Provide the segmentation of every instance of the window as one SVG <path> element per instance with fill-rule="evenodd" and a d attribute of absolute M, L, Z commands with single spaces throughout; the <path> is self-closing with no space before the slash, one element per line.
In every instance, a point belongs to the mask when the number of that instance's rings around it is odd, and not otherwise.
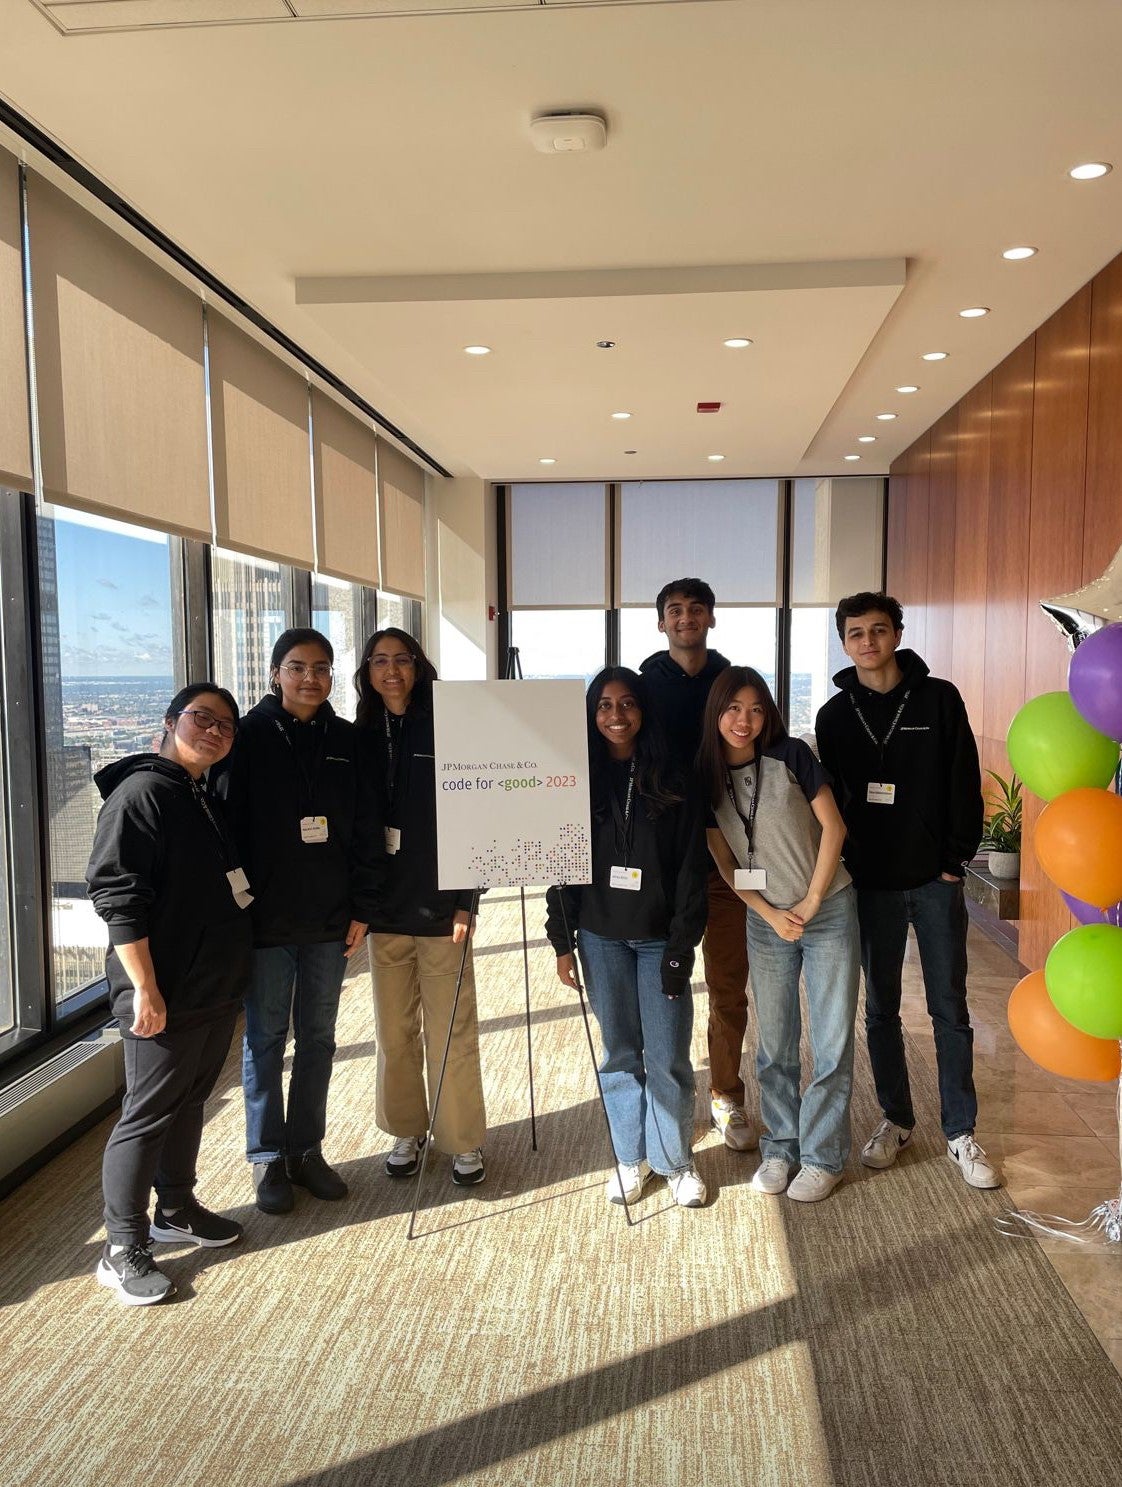
<path fill-rule="evenodd" d="M 244 713 L 268 692 L 270 658 L 273 645 L 290 623 L 287 601 L 287 576 L 280 564 L 214 548 L 211 552 L 211 596 L 213 619 L 214 681 L 230 690 Z"/>
<path fill-rule="evenodd" d="M 832 680 L 834 674 L 850 663 L 843 650 L 835 628 L 833 607 L 805 607 L 792 610 L 789 731 L 794 735 L 814 730 L 818 709 L 838 690 Z"/>
<path fill-rule="evenodd" d="M 603 609 L 587 610 L 517 610 L 511 617 L 511 644 L 518 648 L 523 677 L 528 678 L 580 678 L 587 684 L 605 665 L 605 617 Z"/>
<path fill-rule="evenodd" d="M 365 600 L 362 586 L 322 575 L 314 575 L 312 581 L 312 626 L 328 637 L 334 649 L 335 678 L 330 700 L 335 713 L 350 720 L 354 719 L 357 700 L 352 680 L 366 639 Z"/>
<path fill-rule="evenodd" d="M 15 1020 L 14 991 L 12 978 L 13 964 L 10 918 L 11 897 L 6 832 L 0 832 L 0 1036 L 14 1028 Z M 9 822 L 8 793 L 7 741 L 5 729 L 0 738 L 0 821 Z"/>
<path fill-rule="evenodd" d="M 708 648 L 723 654 L 732 664 L 753 666 L 774 690 L 775 677 L 777 612 L 775 608 L 722 606 L 718 603 L 715 612 L 717 624 L 707 637 Z M 657 618 L 652 604 L 644 609 L 631 608 L 622 610 L 620 617 L 620 652 L 622 663 L 637 670 L 643 660 L 654 653 L 667 648 L 666 638 L 657 628 Z"/>
<path fill-rule="evenodd" d="M 377 628 L 382 629 L 391 627 L 401 629 L 422 644 L 422 606 L 420 601 L 379 589 L 377 593 Z"/>
<path fill-rule="evenodd" d="M 51 902 L 50 932 L 54 998 L 58 1002 L 104 975 L 105 928 L 86 898 L 85 875 L 100 800 L 94 777 L 100 768 L 125 755 L 152 751 L 158 745 L 164 711 L 182 678 L 182 666 L 172 654 L 172 539 L 160 533 L 57 507 L 45 507 L 37 523 Z"/>

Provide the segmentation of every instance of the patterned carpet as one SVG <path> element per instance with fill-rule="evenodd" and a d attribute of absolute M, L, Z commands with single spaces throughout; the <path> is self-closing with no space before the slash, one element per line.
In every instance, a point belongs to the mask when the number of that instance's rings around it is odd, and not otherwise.
<path fill-rule="evenodd" d="M 299 1192 L 294 1214 L 270 1219 L 252 1207 L 235 1060 L 217 1090 L 202 1149 L 199 1196 L 246 1222 L 246 1244 L 213 1252 L 159 1248 L 180 1295 L 161 1308 L 125 1309 L 92 1281 L 100 1241 L 99 1157 L 110 1123 L 90 1133 L 0 1204 L 0 1455 L 10 1487 L 281 1487 L 459 1483 L 569 1487 L 584 1483 L 953 1487 L 1117 1484 L 1122 1383 L 1038 1247 L 1000 1238 L 990 1222 L 1009 1200 L 969 1190 L 941 1154 L 934 1083 L 916 1058 L 917 1140 L 894 1170 L 874 1175 L 857 1166 L 829 1202 L 813 1206 L 757 1195 L 747 1186 L 757 1158 L 730 1154 L 698 1120 L 699 1167 L 712 1192 L 706 1210 L 675 1210 L 662 1183 L 648 1188 L 629 1230 L 622 1211 L 605 1203 L 606 1139 L 579 1010 L 554 977 L 537 893 L 529 901 L 539 1151 L 530 1151 L 518 894 L 488 897 L 477 950 L 489 1114 L 488 1181 L 479 1190 L 454 1190 L 443 1157 L 428 1167 L 416 1240 L 405 1241 L 412 1186 L 385 1179 L 381 1160 L 389 1143 L 374 1126 L 374 1045 L 367 976 L 355 973 L 345 989 L 327 1154 L 352 1184 L 350 1200 L 329 1206 Z M 877 1119 L 864 1055 L 859 1049 L 854 1129 L 864 1131 Z M 704 1069 L 704 990 L 696 995 L 695 1065 Z"/>

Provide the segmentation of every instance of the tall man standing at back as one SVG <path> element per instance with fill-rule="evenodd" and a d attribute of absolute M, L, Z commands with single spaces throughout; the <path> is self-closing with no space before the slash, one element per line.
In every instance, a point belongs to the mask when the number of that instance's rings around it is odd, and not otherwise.
<path fill-rule="evenodd" d="M 704 971 L 709 993 L 708 1042 L 712 1120 L 731 1150 L 751 1150 L 758 1144 L 757 1134 L 744 1113 L 745 1090 L 740 1071 L 747 1016 L 746 906 L 711 866 L 708 883 L 709 911 L 703 946 Z M 666 584 L 655 599 L 659 630 L 666 635 L 670 649 L 650 656 L 639 667 L 666 733 L 675 763 L 688 779 L 693 777 L 705 706 L 714 678 L 730 664 L 724 656 L 707 648 L 708 631 L 715 626 L 715 597 L 711 586 L 699 578 L 682 578 Z"/>
<path fill-rule="evenodd" d="M 977 749 L 962 698 L 953 684 L 930 676 L 927 665 L 911 650 L 899 649 L 904 617 L 898 601 L 883 593 L 863 592 L 841 599 L 835 621 L 845 652 L 855 664 L 833 677 L 840 690 L 817 713 L 816 734 L 822 764 L 833 777 L 848 832 L 844 858 L 858 890 L 862 961 L 866 984 L 866 1035 L 877 1094 L 884 1117 L 860 1153 L 866 1167 L 888 1169 L 910 1139 L 915 1122 L 900 1017 L 902 969 L 909 923 L 915 928 L 928 1008 L 934 1030 L 943 1129 L 949 1156 L 972 1187 L 999 1187 L 999 1172 L 974 1139 L 977 1103 L 973 1079 L 973 1037 L 967 1005 L 967 918 L 963 889 L 965 866 L 980 846 L 983 813 Z"/>

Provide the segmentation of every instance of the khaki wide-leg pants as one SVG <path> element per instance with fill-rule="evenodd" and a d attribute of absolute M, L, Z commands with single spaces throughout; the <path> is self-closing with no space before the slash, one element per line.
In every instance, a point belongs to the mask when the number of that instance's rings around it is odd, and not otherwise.
<path fill-rule="evenodd" d="M 431 1097 L 435 1096 L 463 949 L 448 936 L 430 937 L 373 933 L 370 938 L 377 1044 L 376 1118 L 379 1126 L 394 1137 L 419 1136 L 428 1130 Z M 486 1123 L 480 1066 L 476 1001 L 472 951 L 469 947 L 434 1133 L 435 1147 L 450 1155 L 483 1145 Z"/>

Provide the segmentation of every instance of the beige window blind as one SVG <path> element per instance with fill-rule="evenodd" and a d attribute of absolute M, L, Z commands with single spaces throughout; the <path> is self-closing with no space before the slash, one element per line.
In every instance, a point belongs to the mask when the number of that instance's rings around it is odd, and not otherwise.
<path fill-rule="evenodd" d="M 208 314 L 216 527 L 220 546 L 309 568 L 313 568 L 313 513 L 308 426 L 308 394 L 306 380 L 213 309 Z"/>
<path fill-rule="evenodd" d="M 210 537 L 210 505 L 207 463 L 202 313 L 199 299 L 76 203 L 41 178 L 28 173 L 28 207 L 39 424 L 44 494 L 48 500 L 73 504 L 191 536 Z"/>
<path fill-rule="evenodd" d="M 420 468 L 384 440 L 378 440 L 378 478 L 382 527 L 382 585 L 387 591 L 423 600 L 425 593 L 424 476 Z"/>
<path fill-rule="evenodd" d="M 18 166 L 14 157 L 0 148 L 0 482 L 21 489 L 31 489 L 32 475 L 27 385 Z"/>
<path fill-rule="evenodd" d="M 373 431 L 316 389 L 312 394 L 313 455 L 315 476 L 318 571 L 353 582 L 378 587 L 380 579 L 376 455 L 376 439 Z"/>

